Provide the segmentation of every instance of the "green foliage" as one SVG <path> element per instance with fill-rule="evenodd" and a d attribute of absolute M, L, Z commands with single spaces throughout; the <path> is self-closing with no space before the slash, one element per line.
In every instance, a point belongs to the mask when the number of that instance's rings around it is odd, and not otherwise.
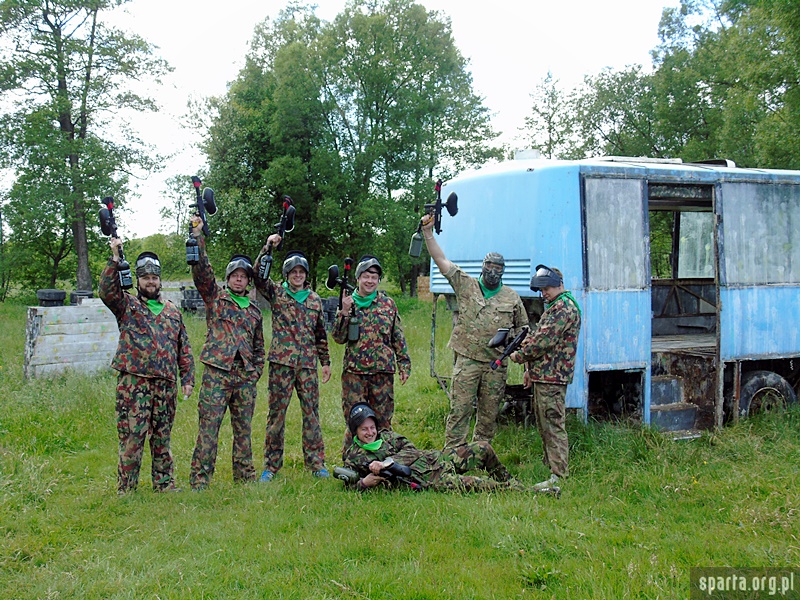
<path fill-rule="evenodd" d="M 20 271 L 18 280 L 41 286 L 61 278 L 67 265 L 74 269 L 77 288 L 91 290 L 90 248 L 97 245 L 94 222 L 95 205 L 103 196 L 112 195 L 121 201 L 126 190 L 126 173 L 135 167 L 149 169 L 155 165 L 120 114 L 121 109 L 140 111 L 155 109 L 153 101 L 132 92 L 131 83 L 145 76 L 156 81 L 167 65 L 152 56 L 152 48 L 141 39 L 104 26 L 101 15 L 126 0 L 86 1 L 61 0 L 55 2 L 4 0 L 0 3 L 0 42 L 7 51 L 0 60 L 0 72 L 4 73 L 0 93 L 10 111 L 0 117 L 0 165 L 13 168 L 17 174 L 9 197 L 8 220 L 14 251 L 22 264 L 37 266 Z M 72 253 L 72 265 L 63 261 Z"/>
<path fill-rule="evenodd" d="M 761 416 L 689 442 L 674 442 L 650 430 L 569 421 L 571 474 L 560 500 L 521 493 L 447 494 L 378 491 L 362 494 L 344 490 L 338 480 L 314 480 L 304 468 L 300 442 L 300 411 L 295 397 L 288 411 L 285 467 L 269 485 L 232 485 L 230 421 L 223 422 L 217 469 L 211 488 L 203 493 L 156 495 L 149 490 L 149 451 L 145 455 L 139 491 L 119 499 L 116 495 L 115 377 L 110 371 L 96 376 L 68 375 L 25 382 L 22 376 L 24 306 L 0 304 L 0 456 L 0 597 L 18 599 L 53 597 L 108 598 L 342 598 L 506 598 L 533 595 L 563 598 L 687 598 L 690 567 L 715 565 L 787 567 L 800 561 L 796 540 L 800 458 L 800 411 Z M 400 304 L 415 371 L 405 386 L 397 385 L 395 427 L 422 447 L 437 448 L 442 444 L 447 400 L 427 371 L 430 304 L 404 299 Z M 540 441 L 535 429 L 503 424 L 494 445 L 513 474 L 529 484 L 544 478 Z M 343 428 L 338 370 L 343 348 L 332 343 L 334 378 L 322 387 L 321 416 L 329 468 L 337 464 Z M 196 394 L 179 404 L 172 440 L 178 483 L 185 489 L 197 425 Z M 261 380 L 253 431 L 254 455 L 259 466 L 267 408 L 267 377 Z M 205 320 L 188 316 L 187 327 L 197 355 L 205 334 Z"/>
<path fill-rule="evenodd" d="M 309 256 L 313 273 L 321 272 L 320 266 L 369 253 L 379 254 L 404 290 L 420 268 L 404 255 L 423 203 L 431 201 L 434 175 L 445 178 L 468 165 L 477 165 L 498 153 L 487 144 L 492 135 L 487 111 L 473 91 L 465 61 L 453 44 L 449 21 L 408 0 L 383 0 L 379 2 L 352 1 L 332 23 L 321 23 L 310 8 L 292 5 L 273 23 L 266 22 L 257 28 L 247 62 L 226 97 L 211 102 L 213 121 L 205 147 L 211 168 L 210 175 L 227 207 L 215 225 L 222 233 L 217 244 L 232 239 L 249 248 L 259 248 L 272 230 L 263 226 L 278 219 L 281 195 L 290 194 L 297 207 L 297 230 L 291 234 L 291 248 L 303 249 Z"/>

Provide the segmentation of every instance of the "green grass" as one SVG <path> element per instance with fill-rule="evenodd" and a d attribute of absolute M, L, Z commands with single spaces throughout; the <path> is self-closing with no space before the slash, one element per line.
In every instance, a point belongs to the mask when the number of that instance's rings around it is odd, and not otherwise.
<path fill-rule="evenodd" d="M 569 422 L 572 473 L 560 500 L 514 492 L 472 495 L 376 491 L 364 495 L 344 490 L 339 482 L 314 480 L 303 468 L 300 444 L 300 416 L 296 398 L 289 408 L 285 467 L 271 484 L 235 486 L 230 481 L 230 423 L 223 424 L 216 476 L 208 492 L 156 495 L 149 490 L 149 457 L 145 461 L 138 493 L 116 497 L 115 376 L 110 371 L 96 376 L 67 375 L 25 382 L 22 376 L 25 307 L 0 305 L 0 577 L 0 598 L 519 598 L 687 598 L 689 569 L 698 566 L 790 566 L 799 564 L 800 410 L 753 419 L 689 442 L 672 442 L 649 430 Z M 406 300 L 401 303 L 415 371 L 407 384 L 396 388 L 396 429 L 424 447 L 440 447 L 448 401 L 429 374 L 430 306 Z M 512 472 L 524 481 L 535 482 L 546 476 L 536 431 L 505 424 L 496 439 L 497 450 Z M 339 395 L 341 348 L 332 343 L 334 376 L 322 389 L 321 414 L 330 467 L 337 465 L 343 429 Z M 178 483 L 186 489 L 197 424 L 196 395 L 180 404 L 173 437 Z M 254 423 L 254 455 L 260 468 L 267 403 L 264 378 Z M 206 328 L 202 319 L 187 319 L 196 356 Z"/>

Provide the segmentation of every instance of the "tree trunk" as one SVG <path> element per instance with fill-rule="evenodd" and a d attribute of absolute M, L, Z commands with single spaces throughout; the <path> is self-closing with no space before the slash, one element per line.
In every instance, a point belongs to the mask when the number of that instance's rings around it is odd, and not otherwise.
<path fill-rule="evenodd" d="M 83 202 L 80 194 L 78 194 L 74 203 L 75 217 L 72 223 L 72 229 L 77 262 L 76 285 L 76 290 L 92 290 L 92 278 L 89 266 L 89 257 L 85 218 L 85 213 L 83 207 Z"/>

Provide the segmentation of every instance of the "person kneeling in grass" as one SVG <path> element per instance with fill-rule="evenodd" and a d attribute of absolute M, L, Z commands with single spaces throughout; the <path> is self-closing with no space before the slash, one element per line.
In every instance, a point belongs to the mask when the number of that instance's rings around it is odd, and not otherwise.
<path fill-rule="evenodd" d="M 344 458 L 344 466 L 356 472 L 360 478 L 352 485 L 361 491 L 383 484 L 390 487 L 407 486 L 413 489 L 431 489 L 437 491 L 488 491 L 501 490 L 534 491 L 513 478 L 500 460 L 489 442 L 483 441 L 471 442 L 441 451 L 435 450 L 419 450 L 405 437 L 387 429 L 378 431 L 376 414 L 367 403 L 358 403 L 350 409 L 348 425 L 354 439 Z M 389 465 L 400 465 L 408 468 L 400 476 L 390 475 L 386 470 Z M 464 474 L 475 469 L 484 470 L 490 477 L 482 477 Z M 556 486 L 538 491 L 559 495 L 560 491 Z"/>

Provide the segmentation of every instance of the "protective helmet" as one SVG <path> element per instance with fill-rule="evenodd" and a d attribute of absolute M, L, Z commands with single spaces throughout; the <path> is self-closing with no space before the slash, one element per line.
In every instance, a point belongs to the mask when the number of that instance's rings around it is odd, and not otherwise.
<path fill-rule="evenodd" d="M 541 264 L 536 267 L 535 275 L 531 278 L 530 289 L 534 291 L 539 291 L 545 287 L 558 287 L 563 284 L 563 278 L 554 270 L 544 265 Z"/>
<path fill-rule="evenodd" d="M 369 255 L 364 255 L 359 261 L 358 265 L 356 266 L 355 275 L 357 280 L 364 272 L 373 267 L 375 267 L 378 271 L 379 277 L 382 277 L 382 268 L 377 258 L 373 256 Z"/>
<path fill-rule="evenodd" d="M 305 270 L 307 275 L 309 272 L 309 265 L 306 257 L 302 252 L 294 251 L 288 254 L 284 262 L 283 261 L 282 271 L 284 279 L 287 279 L 289 272 L 297 266 L 301 267 Z"/>
<path fill-rule="evenodd" d="M 135 267 L 135 272 L 137 277 L 141 277 L 147 274 L 153 274 L 160 277 L 161 273 L 161 266 L 157 254 L 146 251 L 139 254 L 136 260 Z"/>
<path fill-rule="evenodd" d="M 350 433 L 355 436 L 358 427 L 368 418 L 373 418 L 377 424 L 378 419 L 372 408 L 367 403 L 356 403 L 351 409 L 349 414 L 348 423 Z"/>
<path fill-rule="evenodd" d="M 252 263 L 252 261 L 248 256 L 240 254 L 234 254 L 226 267 L 225 276 L 226 281 L 235 270 L 240 268 L 244 270 L 247 275 L 248 279 L 252 279 L 254 274 Z"/>

